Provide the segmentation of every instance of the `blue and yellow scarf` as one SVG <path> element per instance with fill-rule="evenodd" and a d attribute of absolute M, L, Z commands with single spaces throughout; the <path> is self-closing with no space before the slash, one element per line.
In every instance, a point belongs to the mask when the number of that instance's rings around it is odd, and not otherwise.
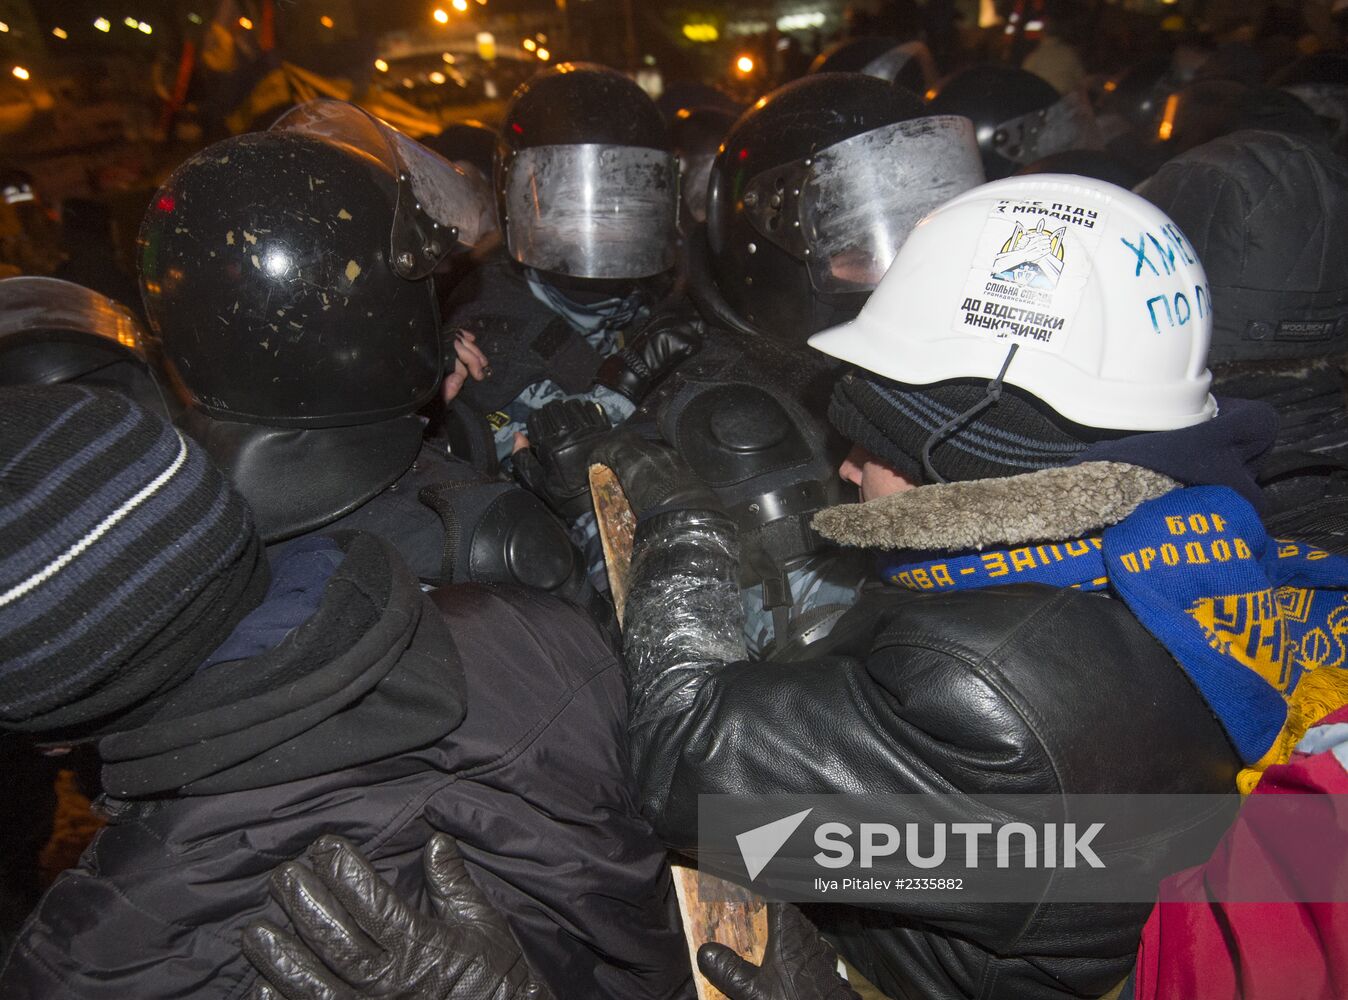
<path fill-rule="evenodd" d="M 921 561 L 888 561 L 881 574 L 890 582 L 910 590 L 937 591 L 972 589 L 1026 582 L 1112 592 L 1175 657 L 1213 709 L 1247 766 L 1240 779 L 1241 791 L 1252 789 L 1264 767 L 1287 760 L 1299 737 L 1319 718 L 1348 702 L 1348 559 L 1296 542 L 1270 538 L 1249 502 L 1227 487 L 1203 486 L 1176 490 L 1140 505 L 1132 514 L 1097 537 Z"/>

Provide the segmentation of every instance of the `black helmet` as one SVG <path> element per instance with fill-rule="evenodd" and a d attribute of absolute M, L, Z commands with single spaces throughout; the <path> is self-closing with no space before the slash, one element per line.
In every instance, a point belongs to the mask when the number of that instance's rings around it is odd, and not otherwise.
<path fill-rule="evenodd" d="M 449 125 L 436 135 L 422 140 L 423 144 L 446 160 L 461 167 L 472 166 L 490 183 L 493 171 L 494 158 L 499 136 L 495 130 L 479 121 L 468 120 Z"/>
<path fill-rule="evenodd" d="M 1101 150 L 1069 150 L 1050 155 L 1016 170 L 1018 176 L 1037 174 L 1068 174 L 1097 179 L 1131 190 L 1146 177 L 1145 173 L 1134 164 L 1119 156 Z"/>
<path fill-rule="evenodd" d="M 1162 113 L 1149 140 L 1159 160 L 1163 161 L 1228 134 L 1247 129 L 1268 130 L 1302 137 L 1323 143 L 1329 140 L 1324 126 L 1309 107 L 1287 91 L 1265 86 L 1253 87 L 1231 80 L 1213 79 L 1196 81 L 1178 89 L 1167 97 Z"/>
<path fill-rule="evenodd" d="M 294 427 L 328 427 L 366 424 L 412 412 L 435 394 L 442 376 L 439 320 L 430 272 L 458 242 L 474 243 L 490 218 L 490 196 L 461 171 L 349 104 L 326 101 L 299 106 L 268 131 L 219 141 L 180 166 L 156 194 L 140 229 L 140 279 L 150 322 L 167 359 L 199 409 L 219 419 Z"/>
<path fill-rule="evenodd" d="M 866 65 L 900 45 L 900 39 L 883 35 L 865 35 L 836 42 L 822 50 L 811 63 L 807 72 L 811 74 L 826 72 L 853 72 L 864 73 Z"/>
<path fill-rule="evenodd" d="M 706 228 L 706 268 L 740 327 L 797 342 L 856 313 L 919 217 L 949 198 L 983 181 L 970 122 L 959 118 L 925 118 L 922 100 L 906 90 L 862 74 L 827 73 L 804 77 L 774 91 L 743 115 L 727 136 L 711 171 Z"/>
<path fill-rule="evenodd" d="M 664 120 L 650 98 L 631 80 L 617 71 L 596 65 L 564 63 L 542 72 L 518 88 L 506 109 L 497 156 L 495 183 L 502 229 L 508 253 L 517 262 L 546 272 L 584 279 L 640 279 L 663 273 L 673 265 L 676 252 L 677 170 Z"/>
<path fill-rule="evenodd" d="M 808 73 L 835 72 L 857 72 L 883 79 L 918 93 L 924 93 L 931 81 L 927 78 L 934 68 L 930 52 L 922 42 L 914 41 L 900 43 L 898 39 L 886 36 L 865 36 L 837 43 L 821 52 L 811 64 Z"/>
<path fill-rule="evenodd" d="M 490 192 L 482 182 L 351 105 L 322 100 L 294 108 L 269 131 L 235 137 L 209 147 L 179 167 L 153 198 L 139 237 L 140 278 L 151 323 L 169 365 L 192 401 L 179 423 L 203 444 L 252 506 L 262 537 L 269 542 L 315 529 L 360 506 L 411 467 L 421 446 L 422 424 L 414 412 L 438 392 L 444 365 L 432 271 L 455 245 L 472 245 L 494 229 Z"/>
<path fill-rule="evenodd" d="M 670 128 L 674 150 L 678 159 L 680 174 L 681 214 L 686 213 L 690 222 L 704 222 L 706 217 L 707 191 L 711 168 L 723 140 L 737 119 L 737 114 L 719 106 L 683 107 L 677 110 Z"/>
<path fill-rule="evenodd" d="M 1334 145 L 1341 153 L 1348 149 L 1348 56 L 1338 53 L 1320 53 L 1303 57 L 1289 65 L 1271 78 L 1270 84 L 1291 93 L 1303 102 L 1325 123 Z"/>
<path fill-rule="evenodd" d="M 160 413 L 168 416 L 167 399 L 156 376 L 157 358 L 139 322 L 126 306 L 77 284 L 53 278 L 24 276 L 0 280 L 0 386 L 53 384 L 69 382 L 102 385 L 122 392 Z"/>
<path fill-rule="evenodd" d="M 985 64 L 963 71 L 941 84 L 930 96 L 929 109 L 930 114 L 959 115 L 972 119 L 987 178 L 991 181 L 1011 175 L 1018 167 L 1068 149 L 1099 148 L 1100 141 L 1092 111 L 1084 96 L 1074 92 L 1061 97 L 1052 85 L 1026 70 Z"/>
<path fill-rule="evenodd" d="M 1101 127 L 1111 137 L 1128 132 L 1146 136 L 1152 132 L 1163 111 L 1167 96 L 1179 87 L 1182 81 L 1174 67 L 1172 56 L 1167 53 L 1148 56 L 1104 82 L 1099 105 L 1099 119 Z"/>
<path fill-rule="evenodd" d="M 715 108 L 729 113 L 736 117 L 744 110 L 745 105 L 714 86 L 699 81 L 683 80 L 666 81 L 664 89 L 654 103 L 668 125 L 672 125 L 680 109 L 687 108 Z"/>

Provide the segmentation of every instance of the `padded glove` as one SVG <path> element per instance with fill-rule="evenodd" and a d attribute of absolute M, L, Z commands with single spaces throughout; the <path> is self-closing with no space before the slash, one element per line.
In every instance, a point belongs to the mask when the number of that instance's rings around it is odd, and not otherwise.
<path fill-rule="evenodd" d="M 513 461 L 516 478 L 527 489 L 539 496 L 563 519 L 570 521 L 591 509 L 588 472 L 590 454 L 593 448 L 612 428 L 610 420 L 599 403 L 573 399 L 564 399 L 552 402 L 529 415 L 527 425 L 530 448 L 514 452 Z"/>
<path fill-rule="evenodd" d="M 590 463 L 608 466 L 619 479 L 635 517 L 641 522 L 663 512 L 692 510 L 725 513 L 722 503 L 678 453 L 665 445 L 644 439 L 628 429 L 606 437 L 591 453 Z"/>
<path fill-rule="evenodd" d="M 506 923 L 470 878 L 453 838 L 437 833 L 428 844 L 423 858 L 427 889 L 437 916 L 424 915 L 386 884 L 347 840 L 332 836 L 320 837 L 308 851 L 313 870 L 291 861 L 273 872 L 270 889 L 294 923 L 298 937 L 261 920 L 244 930 L 243 952 L 262 975 L 249 1000 L 362 1000 L 550 1000 L 548 989 L 534 979 Z"/>
<path fill-rule="evenodd" d="M 655 385 L 681 362 L 694 355 L 702 346 L 701 321 L 666 312 L 654 317 L 638 332 L 629 344 L 604 360 L 595 376 L 595 383 L 614 390 L 638 405 Z"/>
<path fill-rule="evenodd" d="M 795 906 L 770 902 L 768 912 L 768 940 L 762 965 L 756 967 L 723 944 L 709 943 L 699 948 L 697 958 L 699 969 L 708 980 L 731 1000 L 860 1000 L 859 996 L 836 972 L 836 954 L 810 922 Z"/>

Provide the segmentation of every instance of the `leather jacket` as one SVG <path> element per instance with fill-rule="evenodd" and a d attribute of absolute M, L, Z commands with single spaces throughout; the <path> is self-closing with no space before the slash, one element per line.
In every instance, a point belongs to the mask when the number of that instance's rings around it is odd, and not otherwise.
<path fill-rule="evenodd" d="M 679 510 L 655 516 L 638 536 L 624 626 L 632 702 L 629 735 L 644 808 L 661 836 L 676 849 L 696 848 L 698 795 L 792 793 L 1232 793 L 1240 761 L 1216 719 L 1180 667 L 1121 602 L 1104 595 L 1032 584 L 936 595 L 876 589 L 845 615 L 806 661 L 750 663 L 734 654 L 735 624 L 729 594 L 737 548 L 725 516 Z M 1098 996 L 1126 978 L 1150 904 L 978 903 L 912 894 L 887 909 L 817 908 L 810 914 L 848 960 L 890 997 L 1043 998 Z"/>

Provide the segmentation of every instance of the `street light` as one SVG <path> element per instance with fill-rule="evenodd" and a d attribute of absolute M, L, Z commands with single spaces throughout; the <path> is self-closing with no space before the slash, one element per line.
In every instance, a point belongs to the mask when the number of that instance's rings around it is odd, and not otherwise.
<path fill-rule="evenodd" d="M 428 78 L 430 82 L 437 85 L 441 85 L 445 83 L 447 78 L 444 74 L 438 71 L 433 71 L 429 73 Z"/>
<path fill-rule="evenodd" d="M 456 11 L 462 13 L 467 11 L 468 7 L 468 0 L 452 0 L 452 5 Z"/>
<path fill-rule="evenodd" d="M 52 33 L 56 38 L 64 40 L 68 39 L 68 33 L 64 28 L 57 26 L 52 29 Z"/>
<path fill-rule="evenodd" d="M 735 64 L 736 70 L 742 75 L 748 76 L 754 71 L 755 65 L 753 58 L 746 54 L 738 57 Z"/>
<path fill-rule="evenodd" d="M 253 21 L 249 18 L 245 16 L 241 16 L 238 20 L 238 25 L 245 30 L 252 30 L 254 26 Z"/>
<path fill-rule="evenodd" d="M 139 23 L 137 19 L 133 17 L 128 16 L 123 19 L 123 24 L 127 27 L 133 30 L 137 29 Z"/>
<path fill-rule="evenodd" d="M 531 38 L 527 38 L 522 41 L 522 46 L 526 51 L 533 52 L 538 48 L 537 43 Z"/>
<path fill-rule="evenodd" d="M 323 15 L 320 19 L 321 26 L 327 29 L 332 29 L 334 26 L 334 21 L 329 15 Z"/>
<path fill-rule="evenodd" d="M 8 24 L 0 20 L 0 33 L 8 33 L 10 29 Z"/>
<path fill-rule="evenodd" d="M 111 25 L 110 21 L 106 18 L 100 17 L 93 22 L 95 28 L 101 32 L 106 33 L 110 31 Z"/>
<path fill-rule="evenodd" d="M 449 15 L 438 7 L 435 8 L 435 13 L 431 15 L 435 20 L 436 24 L 449 24 Z"/>
<path fill-rule="evenodd" d="M 550 59 L 550 53 L 548 49 L 541 47 L 537 49 L 537 56 L 540 60 L 545 62 Z"/>
<path fill-rule="evenodd" d="M 377 58 L 374 63 L 376 70 L 382 73 L 388 72 L 389 66 L 387 62 L 381 58 Z"/>
<path fill-rule="evenodd" d="M 148 23 L 143 21 L 138 23 L 138 30 L 142 33 L 147 35 L 152 34 L 152 26 Z"/>
<path fill-rule="evenodd" d="M 13 66 L 12 72 L 13 76 L 21 80 L 27 80 L 30 78 L 30 74 L 28 70 L 21 66 Z"/>

